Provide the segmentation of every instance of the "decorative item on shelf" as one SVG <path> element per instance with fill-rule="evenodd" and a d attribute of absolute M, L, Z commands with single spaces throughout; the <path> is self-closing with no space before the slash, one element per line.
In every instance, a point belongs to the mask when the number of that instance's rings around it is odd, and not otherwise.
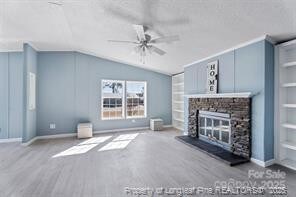
<path fill-rule="evenodd" d="M 210 94 L 215 94 L 217 93 L 218 81 L 218 60 L 211 62 L 207 64 L 207 93 Z"/>

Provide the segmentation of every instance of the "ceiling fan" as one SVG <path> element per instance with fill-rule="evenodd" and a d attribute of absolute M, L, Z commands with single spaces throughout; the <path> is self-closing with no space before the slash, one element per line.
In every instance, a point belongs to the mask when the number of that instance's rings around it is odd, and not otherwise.
<path fill-rule="evenodd" d="M 142 25 L 133 25 L 134 30 L 135 29 L 137 36 L 137 41 L 133 41 L 113 40 L 108 40 L 109 42 L 122 43 L 133 44 L 137 45 L 134 48 L 134 52 L 139 53 L 143 63 L 145 63 L 144 60 L 147 51 L 151 53 L 152 54 L 153 52 L 159 55 L 163 55 L 167 53 L 166 52 L 159 48 L 153 45 L 153 44 L 164 43 L 168 43 L 179 40 L 179 36 L 178 35 L 168 36 L 152 39 L 152 38 L 149 34 L 145 33 L 145 27 Z"/>

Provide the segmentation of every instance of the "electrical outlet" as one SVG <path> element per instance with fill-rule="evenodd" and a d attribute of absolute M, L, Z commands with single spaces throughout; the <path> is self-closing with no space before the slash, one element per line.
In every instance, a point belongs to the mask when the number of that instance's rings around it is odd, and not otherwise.
<path fill-rule="evenodd" d="M 50 129 L 55 129 L 56 127 L 57 126 L 53 123 L 52 123 L 49 125 Z"/>

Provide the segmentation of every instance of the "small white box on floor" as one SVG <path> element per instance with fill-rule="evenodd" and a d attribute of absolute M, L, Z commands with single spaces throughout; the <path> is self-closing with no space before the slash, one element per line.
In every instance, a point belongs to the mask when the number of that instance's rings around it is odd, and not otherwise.
<path fill-rule="evenodd" d="M 150 129 L 154 131 L 159 131 L 163 129 L 163 120 L 161 119 L 150 119 Z"/>
<path fill-rule="evenodd" d="M 77 127 L 77 137 L 80 138 L 91 138 L 93 135 L 93 131 L 92 127 L 93 127 L 91 123 L 79 123 Z"/>

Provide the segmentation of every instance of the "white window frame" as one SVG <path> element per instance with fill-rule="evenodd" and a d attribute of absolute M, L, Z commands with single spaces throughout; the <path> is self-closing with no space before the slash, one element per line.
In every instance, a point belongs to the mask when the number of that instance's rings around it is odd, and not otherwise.
<path fill-rule="evenodd" d="M 101 82 L 101 120 L 118 120 L 125 119 L 125 96 L 126 98 L 125 94 L 126 90 L 125 92 L 125 81 L 123 80 L 104 79 L 102 79 Z M 112 82 L 121 83 L 123 84 L 122 103 L 122 116 L 120 117 L 110 118 L 106 118 L 103 116 L 104 110 L 103 111 L 104 107 L 103 108 L 104 104 L 104 98 L 106 97 L 103 97 L 103 85 L 105 81 L 108 82 Z"/>
<path fill-rule="evenodd" d="M 144 83 L 144 116 L 133 116 L 129 117 L 127 114 L 127 109 L 126 109 L 125 110 L 126 119 L 136 119 L 147 118 L 147 81 L 126 81 L 126 83 L 125 98 L 126 100 L 125 109 L 126 107 L 127 105 L 127 83 Z"/>

